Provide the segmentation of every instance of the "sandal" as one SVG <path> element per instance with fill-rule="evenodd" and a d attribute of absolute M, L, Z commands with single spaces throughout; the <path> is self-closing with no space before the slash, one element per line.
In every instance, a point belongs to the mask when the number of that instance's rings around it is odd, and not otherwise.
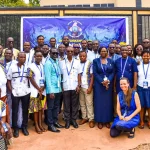
<path fill-rule="evenodd" d="M 129 133 L 128 138 L 134 138 L 135 132 L 135 128 L 133 128 L 133 130 Z"/>
<path fill-rule="evenodd" d="M 98 128 L 101 129 L 103 128 L 103 124 L 102 123 L 98 123 Z"/>
<path fill-rule="evenodd" d="M 40 127 L 39 129 L 36 125 L 35 128 L 35 129 L 38 134 L 42 134 L 42 131 L 40 129 Z"/>
<path fill-rule="evenodd" d="M 43 126 L 39 126 L 39 128 L 40 128 L 42 132 L 46 132 L 47 131 Z"/>
<path fill-rule="evenodd" d="M 150 122 L 148 122 L 147 125 L 150 130 Z"/>
<path fill-rule="evenodd" d="M 110 124 L 110 123 L 106 123 L 105 125 L 109 130 L 111 125 Z"/>
<path fill-rule="evenodd" d="M 138 127 L 138 128 L 143 129 L 144 129 L 144 123 L 140 123 Z M 150 125 L 150 124 L 149 123 L 149 125 Z"/>

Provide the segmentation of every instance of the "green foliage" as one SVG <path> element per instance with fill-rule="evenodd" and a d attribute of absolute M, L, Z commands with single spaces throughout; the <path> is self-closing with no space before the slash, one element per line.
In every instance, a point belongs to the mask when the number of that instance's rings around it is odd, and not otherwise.
<path fill-rule="evenodd" d="M 38 0 L 29 0 L 29 4 L 27 4 L 23 1 L 25 0 L 0 0 L 0 7 L 29 7 L 40 6 L 40 1 Z"/>
<path fill-rule="evenodd" d="M 29 0 L 29 5 L 32 6 L 40 6 L 40 0 Z"/>

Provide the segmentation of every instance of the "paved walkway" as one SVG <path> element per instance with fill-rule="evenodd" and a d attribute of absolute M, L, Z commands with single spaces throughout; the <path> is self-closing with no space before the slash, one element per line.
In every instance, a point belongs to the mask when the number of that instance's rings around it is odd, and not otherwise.
<path fill-rule="evenodd" d="M 29 123 L 29 129 L 30 135 L 26 137 L 26 136 L 23 135 L 21 131 L 20 130 L 20 134 L 19 138 L 15 139 L 14 138 L 14 143 L 13 147 L 9 148 L 12 150 L 127 150 L 132 149 L 143 143 L 150 143 L 150 128 L 149 130 L 146 126 L 143 130 L 136 128 L 135 138 L 133 139 L 128 139 L 126 134 L 124 134 L 119 137 L 115 138 L 111 138 L 109 135 L 109 131 L 110 130 L 105 127 L 101 130 L 97 128 L 97 126 L 91 129 L 87 124 L 80 126 L 77 130 L 72 127 L 69 129 L 63 129 L 62 128 L 61 133 L 53 133 L 49 131 L 40 135 L 38 135 L 35 131 L 31 121 Z M 62 124 L 64 124 L 63 120 L 62 122 L 61 120 Z"/>

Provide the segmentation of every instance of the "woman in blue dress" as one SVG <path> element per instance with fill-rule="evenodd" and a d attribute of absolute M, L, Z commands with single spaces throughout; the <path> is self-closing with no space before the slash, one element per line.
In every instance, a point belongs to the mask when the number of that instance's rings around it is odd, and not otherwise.
<path fill-rule="evenodd" d="M 128 48 L 126 46 L 122 46 L 124 47 L 121 47 L 121 53 L 122 57 L 117 59 L 115 62 L 116 77 L 115 78 L 115 84 L 117 95 L 121 90 L 120 85 L 119 81 L 120 83 L 120 79 L 121 77 L 125 77 L 129 80 L 130 84 L 130 87 L 134 90 L 136 90 L 137 84 L 137 74 L 138 70 L 137 69 L 137 65 L 136 61 L 132 58 L 128 56 Z"/>
<path fill-rule="evenodd" d="M 108 58 L 107 59 L 108 53 L 105 47 L 101 47 L 99 52 L 101 56 L 100 58 L 94 59 L 93 64 L 94 85 L 94 118 L 97 123 L 98 121 L 98 128 L 101 129 L 102 129 L 104 124 L 108 128 L 110 128 L 110 122 L 114 121 L 113 120 L 113 81 L 115 71 L 114 70 L 114 63 L 112 59 Z"/>
<path fill-rule="evenodd" d="M 117 112 L 118 116 L 115 118 L 113 123 L 111 127 L 110 134 L 111 137 L 116 137 L 120 135 L 122 131 L 129 132 L 129 138 L 133 138 L 134 136 L 135 131 L 135 127 L 139 125 L 140 119 L 139 113 L 141 109 L 141 107 L 139 97 L 137 93 L 131 89 L 129 85 L 129 81 L 128 79 L 123 77 L 123 78 L 120 79 L 120 86 L 122 90 L 118 95 L 117 98 Z"/>

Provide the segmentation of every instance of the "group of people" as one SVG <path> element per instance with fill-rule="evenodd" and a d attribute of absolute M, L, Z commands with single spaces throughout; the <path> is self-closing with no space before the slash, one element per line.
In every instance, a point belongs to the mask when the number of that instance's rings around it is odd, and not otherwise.
<path fill-rule="evenodd" d="M 7 40 L 7 48 L 3 49 L 0 45 L 0 100 L 6 105 L 5 108 L 0 110 L 1 114 L 1 129 L 6 123 L 11 125 L 13 129 L 13 136 L 17 138 L 19 135 L 19 128 L 21 128 L 23 133 L 25 136 L 29 135 L 27 128 L 29 116 L 34 121 L 35 129 L 39 135 L 47 130 L 43 126 L 42 116 L 44 113 L 44 121 L 47 126 L 49 131 L 56 132 L 60 132 L 59 128 L 64 128 L 69 129 L 71 124 L 74 128 L 78 128 L 78 123 L 75 121 L 78 119 L 80 112 L 82 118 L 79 123 L 79 126 L 89 122 L 89 127 L 93 128 L 97 122 L 99 130 L 105 126 L 110 129 L 110 135 L 113 137 L 119 136 L 122 131 L 129 132 L 129 138 L 133 138 L 136 126 L 143 130 L 144 125 L 146 110 L 148 111 L 148 117 L 147 124 L 150 129 L 150 71 L 149 67 L 150 55 L 150 43 L 149 39 L 144 39 L 143 43 L 135 45 L 134 49 L 131 45 L 119 45 L 115 39 L 107 47 L 101 47 L 98 40 L 90 41 L 83 39 L 80 44 L 76 44 L 70 45 L 69 37 L 65 35 L 62 39 L 62 44 L 56 47 L 56 38 L 50 38 L 50 46 L 44 43 L 44 36 L 40 35 L 37 38 L 37 46 L 32 49 L 29 41 L 25 42 L 24 41 L 23 50 L 20 51 L 14 48 L 14 40 L 11 36 Z M 62 126 L 58 121 L 58 115 L 61 111 L 63 107 L 63 117 L 65 121 L 65 126 Z M 116 111 L 118 115 L 114 118 Z M 11 133 L 11 128 L 8 129 Z"/>

